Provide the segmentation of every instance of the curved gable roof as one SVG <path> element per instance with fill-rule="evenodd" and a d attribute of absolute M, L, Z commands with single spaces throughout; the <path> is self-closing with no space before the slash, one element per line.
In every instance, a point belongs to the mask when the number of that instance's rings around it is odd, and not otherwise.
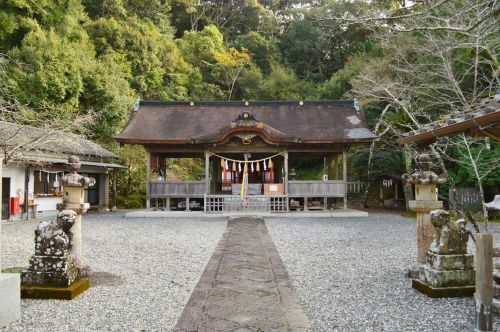
<path fill-rule="evenodd" d="M 141 101 L 132 114 L 127 125 L 116 138 L 117 142 L 126 143 L 144 144 L 153 143 L 176 144 L 202 144 L 215 141 L 231 131 L 231 124 L 245 112 L 253 116 L 261 125 L 254 128 L 261 131 L 277 143 L 353 143 L 370 142 L 378 138 L 367 127 L 365 120 L 361 112 L 355 109 L 353 101 L 287 102 L 197 102 L 193 103 L 185 102 L 163 102 Z"/>

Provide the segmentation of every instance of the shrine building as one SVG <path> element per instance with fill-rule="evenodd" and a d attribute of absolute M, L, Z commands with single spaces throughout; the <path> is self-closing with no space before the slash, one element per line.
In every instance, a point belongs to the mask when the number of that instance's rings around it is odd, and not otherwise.
<path fill-rule="evenodd" d="M 347 151 L 354 145 L 370 143 L 378 138 L 368 128 L 358 102 L 352 101 L 248 102 L 179 102 L 137 101 L 127 125 L 115 139 L 122 144 L 140 144 L 147 150 L 147 208 L 180 209 L 200 209 L 206 212 L 252 211 L 285 212 L 291 209 L 304 211 L 316 209 L 325 210 L 331 207 L 347 208 L 348 181 L 347 176 Z M 181 181 L 170 179 L 167 175 L 167 164 L 173 158 L 202 158 L 204 162 L 204 172 L 198 181 Z M 325 161 L 324 175 L 321 179 L 295 180 L 288 164 L 294 158 L 314 157 Z"/>

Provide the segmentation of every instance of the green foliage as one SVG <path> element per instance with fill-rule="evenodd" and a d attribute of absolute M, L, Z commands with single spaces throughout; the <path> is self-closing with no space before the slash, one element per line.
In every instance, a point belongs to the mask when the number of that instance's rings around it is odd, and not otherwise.
<path fill-rule="evenodd" d="M 390 149 L 385 145 L 374 150 L 372 162 L 373 165 L 371 175 L 369 179 L 366 178 L 366 171 L 369 155 L 369 148 L 358 148 L 350 155 L 352 167 L 351 171 L 359 178 L 361 178 L 368 182 L 373 181 L 383 174 L 395 178 L 400 178 L 405 172 L 404 153 L 399 149 Z"/>
<path fill-rule="evenodd" d="M 139 195 L 145 193 L 145 185 L 144 180 L 146 177 L 146 152 L 142 146 L 132 145 L 126 145 L 118 152 L 124 168 L 119 171 L 117 179 L 117 187 L 119 196 L 127 197 L 131 195 Z"/>
<path fill-rule="evenodd" d="M 90 130 L 92 137 L 119 155 L 125 168 L 118 174 L 119 205 L 135 208 L 144 203 L 137 198 L 145 191 L 145 156 L 143 148 L 126 146 L 120 149 L 112 140 L 126 122 L 135 99 L 182 100 L 222 100 L 230 98 L 236 100 L 278 100 L 337 99 L 351 96 L 352 79 L 361 72 L 365 63 L 381 59 L 373 50 L 372 32 L 358 26 L 347 27 L 338 23 L 318 24 L 317 20 L 324 12 L 355 13 L 368 9 L 369 5 L 363 1 L 245 0 L 241 1 L 146 0 L 0 0 L 0 100 L 24 104 L 28 119 L 70 120 L 77 115 L 95 111 L 97 118 Z M 196 159 L 173 160 L 169 165 L 171 173 L 181 179 L 198 179 L 204 165 Z M 314 158 L 295 165 L 299 178 L 321 178 L 323 162 Z M 364 109 L 369 121 L 376 119 L 382 108 L 378 105 Z M 463 49 L 463 57 L 468 58 L 472 49 Z M 376 7 L 393 6 L 374 1 Z"/>
<path fill-rule="evenodd" d="M 167 173 L 172 172 L 180 180 L 201 180 L 202 175 L 204 175 L 204 162 L 199 159 L 183 158 L 182 159 L 172 160 L 176 162 L 167 162 Z"/>
<path fill-rule="evenodd" d="M 478 139 L 470 147 L 472 156 L 477 159 L 479 170 L 483 185 L 490 186 L 496 186 L 500 185 L 500 168 L 493 168 L 487 166 L 489 165 L 493 165 L 500 160 L 500 144 L 497 140 L 491 139 L 489 149 L 486 148 L 486 143 L 484 139 Z M 474 187 L 477 183 L 477 179 L 472 165 L 463 145 L 458 144 L 453 147 L 451 153 L 456 157 L 456 161 L 450 167 L 449 173 L 456 185 L 466 187 Z"/>
<path fill-rule="evenodd" d="M 121 209 L 141 209 L 145 208 L 146 204 L 146 200 L 144 195 L 130 195 L 124 196 L 118 195 L 116 201 L 117 207 Z"/>
<path fill-rule="evenodd" d="M 255 31 L 250 31 L 249 33 L 242 35 L 238 36 L 234 43 L 236 47 L 240 48 L 244 48 L 248 49 L 253 59 L 253 63 L 259 67 L 262 72 L 269 75 L 271 64 L 276 63 L 280 61 L 280 56 L 278 48 L 276 44 L 267 39 L 259 33 Z"/>

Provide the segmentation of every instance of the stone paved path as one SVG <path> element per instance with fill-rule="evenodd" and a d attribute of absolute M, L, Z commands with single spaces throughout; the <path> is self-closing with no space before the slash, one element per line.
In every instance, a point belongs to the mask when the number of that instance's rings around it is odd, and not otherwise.
<path fill-rule="evenodd" d="M 292 286 L 285 268 L 265 225 L 263 219 L 249 218 L 240 218 L 228 221 L 228 226 L 190 298 L 174 330 L 179 332 L 194 331 L 310 331 L 309 322 L 303 311 L 297 296 Z"/>

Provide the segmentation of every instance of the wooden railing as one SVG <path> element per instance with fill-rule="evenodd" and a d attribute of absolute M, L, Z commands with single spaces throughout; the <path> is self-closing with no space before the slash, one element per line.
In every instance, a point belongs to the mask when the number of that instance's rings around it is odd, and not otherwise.
<path fill-rule="evenodd" d="M 342 180 L 319 181 L 315 180 L 290 180 L 288 187 L 289 192 L 288 195 L 292 197 L 344 197 L 344 189 L 346 185 L 348 193 L 359 193 L 363 186 L 363 182 L 348 182 L 347 184 Z M 150 189 L 150 198 L 183 197 L 202 197 L 206 193 L 205 188 L 205 181 L 152 181 L 149 183 Z"/>
<path fill-rule="evenodd" d="M 288 210 L 288 206 L 287 203 L 288 199 L 286 195 L 278 196 L 252 195 L 243 197 L 238 195 L 207 195 L 205 198 L 205 211 L 208 212 L 284 212 Z"/>
<path fill-rule="evenodd" d="M 206 186 L 205 181 L 180 181 L 176 182 L 166 181 L 152 181 L 149 183 L 150 187 L 150 197 L 153 198 L 178 197 L 203 197 L 205 193 L 205 188 Z"/>
<path fill-rule="evenodd" d="M 288 183 L 288 196 L 293 197 L 344 197 L 344 192 L 346 184 L 344 181 L 340 180 L 318 181 L 316 180 L 290 180 Z"/>
<path fill-rule="evenodd" d="M 347 192 L 350 194 L 357 194 L 361 192 L 361 191 L 364 187 L 364 182 L 358 181 L 354 182 L 348 182 L 347 185 Z"/>

